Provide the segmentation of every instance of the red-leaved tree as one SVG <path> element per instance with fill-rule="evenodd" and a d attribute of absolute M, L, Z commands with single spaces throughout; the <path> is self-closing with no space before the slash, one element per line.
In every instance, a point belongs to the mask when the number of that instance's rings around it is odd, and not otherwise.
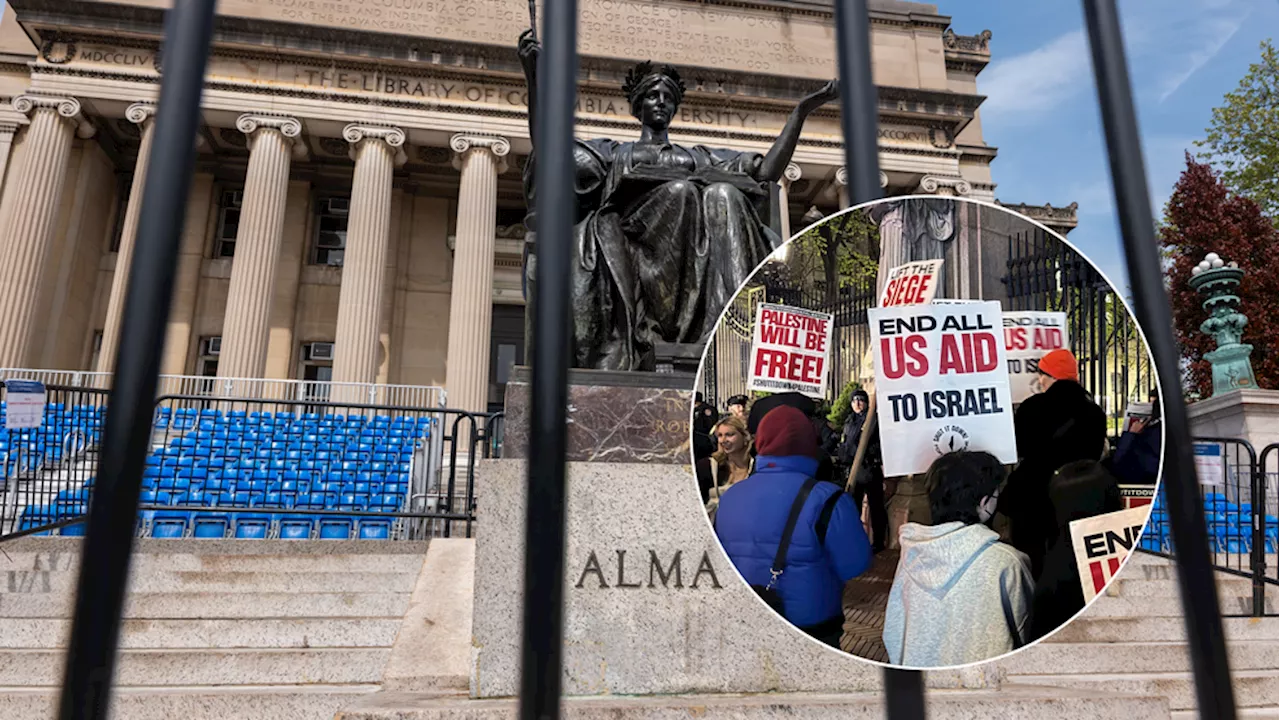
<path fill-rule="evenodd" d="M 1202 356 L 1216 347 L 1214 339 L 1198 330 L 1207 313 L 1201 306 L 1204 297 L 1189 286 L 1192 268 L 1213 251 L 1225 261 L 1237 263 L 1246 273 L 1239 290 L 1240 310 L 1249 318 L 1242 341 L 1253 346 L 1251 360 L 1259 386 L 1268 389 L 1277 389 L 1278 265 L 1278 246 L 1276 229 L 1254 201 L 1244 196 L 1230 195 L 1217 173 L 1209 165 L 1195 162 L 1188 153 L 1187 164 L 1166 207 L 1164 223 L 1160 229 L 1160 242 L 1169 261 L 1166 276 L 1175 322 L 1175 334 L 1188 369 L 1185 389 L 1204 398 L 1212 394 L 1211 365 Z"/>

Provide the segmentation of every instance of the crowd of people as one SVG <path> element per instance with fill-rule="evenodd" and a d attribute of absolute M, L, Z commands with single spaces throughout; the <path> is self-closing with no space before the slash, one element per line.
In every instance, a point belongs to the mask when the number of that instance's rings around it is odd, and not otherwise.
<path fill-rule="evenodd" d="M 1068 350 L 1054 350 L 1039 360 L 1039 392 L 1015 408 L 1014 421 L 1019 460 L 1011 469 L 986 452 L 961 451 L 940 455 L 921 479 L 928 506 L 892 530 L 886 505 L 900 479 L 884 477 L 880 441 L 866 391 L 853 390 L 842 427 L 832 425 L 823 403 L 793 392 L 750 400 L 744 396 L 729 398 L 724 415 L 698 395 L 694 415 L 696 474 L 715 531 L 735 567 L 772 607 L 811 636 L 838 648 L 844 624 L 842 603 L 844 584 L 868 570 L 875 556 L 891 546 L 900 551 L 885 614 L 883 641 L 891 663 L 911 667 L 937 667 L 983 661 L 1013 650 L 1056 630 L 1085 606 L 1069 530 L 1070 521 L 1123 509 L 1120 483 L 1155 483 L 1160 451 L 1159 406 L 1153 394 L 1152 418 L 1136 424 L 1110 449 L 1106 415 L 1079 381 L 1077 360 Z"/>

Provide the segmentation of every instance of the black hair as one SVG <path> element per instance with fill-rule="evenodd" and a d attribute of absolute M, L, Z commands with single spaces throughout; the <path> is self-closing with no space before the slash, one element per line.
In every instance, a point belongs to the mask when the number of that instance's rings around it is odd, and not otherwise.
<path fill-rule="evenodd" d="M 702 392 L 695 392 L 695 403 L 704 403 L 704 396 Z"/>
<path fill-rule="evenodd" d="M 727 401 L 726 406 L 739 405 L 745 405 L 749 404 L 749 399 L 744 395 L 737 395 L 730 397 Z"/>
<path fill-rule="evenodd" d="M 1079 460 L 1064 465 L 1055 472 L 1050 481 L 1048 493 L 1053 504 L 1056 520 L 1060 527 L 1065 526 L 1071 521 L 1124 509 L 1123 500 L 1117 479 L 1097 462 L 1090 460 Z"/>
<path fill-rule="evenodd" d="M 928 493 L 933 524 L 937 525 L 949 522 L 960 521 L 966 524 L 975 524 L 980 522 L 978 507 L 984 497 L 992 497 L 1006 478 L 1005 467 L 990 453 L 978 451 L 957 451 L 942 455 L 931 465 L 925 475 L 925 488 Z"/>

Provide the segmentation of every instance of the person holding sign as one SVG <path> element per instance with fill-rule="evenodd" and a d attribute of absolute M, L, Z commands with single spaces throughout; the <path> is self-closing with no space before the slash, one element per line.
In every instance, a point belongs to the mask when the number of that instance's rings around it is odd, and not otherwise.
<path fill-rule="evenodd" d="M 1039 575 L 1048 546 L 1055 536 L 1055 515 L 1049 496 L 1049 483 L 1054 472 L 1068 463 L 1079 460 L 1101 461 L 1106 441 L 1106 416 L 1078 381 L 1078 363 L 1070 350 L 1058 349 L 1045 354 L 1038 363 L 1040 393 L 1030 397 L 1019 406 L 1014 416 L 1017 451 L 1020 461 L 1000 499 L 999 512 L 1008 517 L 1011 525 L 1011 543 L 1031 559 L 1033 572 Z"/>
<path fill-rule="evenodd" d="M 957 665 L 988 660 L 1025 645 L 1028 614 L 1033 590 L 1032 576 L 1027 556 L 1000 541 L 999 535 L 989 527 L 1005 476 L 1004 465 L 987 452 L 952 452 L 939 457 L 930 467 L 925 478 L 933 524 L 905 523 L 900 531 L 901 555 L 888 599 L 882 636 L 891 664 L 922 668 Z"/>
<path fill-rule="evenodd" d="M 873 552 L 878 553 L 885 548 L 889 520 L 884 498 L 884 481 L 878 427 L 872 433 L 864 458 L 853 484 L 853 498 L 855 506 L 860 509 L 865 496 L 869 506 L 873 540 Z M 842 439 L 837 451 L 838 464 L 846 471 L 852 466 L 863 431 L 868 419 L 869 396 L 865 390 L 859 389 L 853 392 L 851 403 L 851 412 L 844 424 Z"/>
<path fill-rule="evenodd" d="M 1069 463 L 1055 472 L 1050 483 L 1049 493 L 1056 517 L 1056 534 L 1044 560 L 1044 567 L 1036 578 L 1028 640 L 1032 641 L 1054 631 L 1078 613 L 1085 605 L 1070 529 L 1072 521 L 1121 510 L 1124 504 L 1117 480 L 1096 462 L 1086 460 Z"/>

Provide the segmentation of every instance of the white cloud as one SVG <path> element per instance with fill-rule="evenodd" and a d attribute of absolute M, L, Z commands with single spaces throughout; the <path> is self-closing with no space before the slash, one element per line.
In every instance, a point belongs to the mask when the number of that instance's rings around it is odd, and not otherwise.
<path fill-rule="evenodd" d="M 1089 54 L 1083 30 L 1076 30 L 1060 36 L 1044 46 L 1023 54 L 999 60 L 986 69 L 979 78 L 979 91 L 988 97 L 981 108 L 985 119 L 1007 123 L 1031 119 L 1040 113 L 1049 110 L 1088 86 L 1090 82 Z"/>
<path fill-rule="evenodd" d="M 1159 102 L 1163 102 L 1176 92 L 1191 76 L 1216 56 L 1241 27 L 1250 13 L 1237 11 L 1231 16 L 1225 17 L 1199 18 L 1193 29 L 1189 27 L 1191 37 L 1184 36 L 1184 41 L 1192 46 L 1184 52 L 1169 58 L 1176 69 L 1163 78 Z"/>

